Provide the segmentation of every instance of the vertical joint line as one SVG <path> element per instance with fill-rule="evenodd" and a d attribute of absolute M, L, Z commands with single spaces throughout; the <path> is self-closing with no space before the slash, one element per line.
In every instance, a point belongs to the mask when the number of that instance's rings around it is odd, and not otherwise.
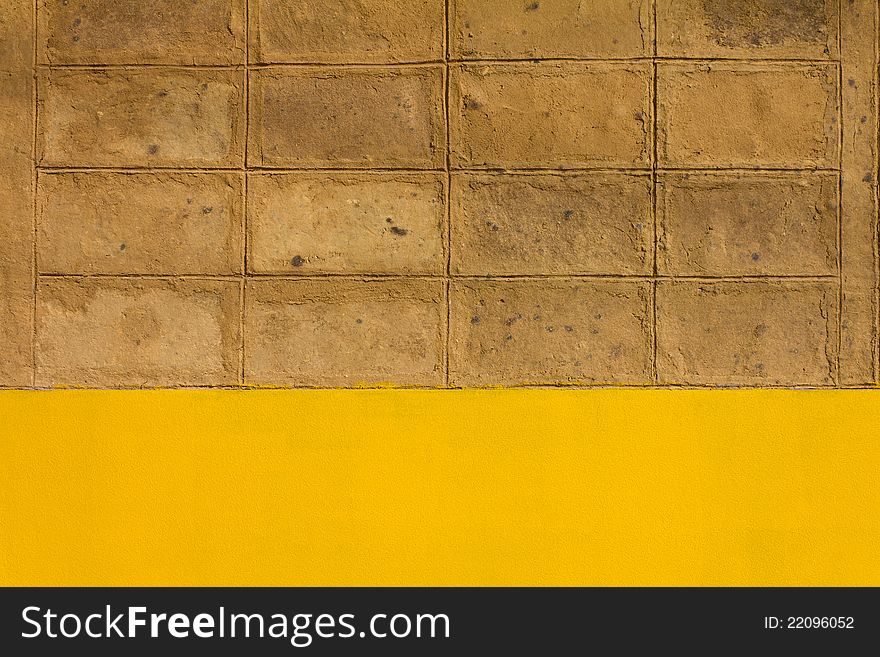
<path fill-rule="evenodd" d="M 245 129 L 244 134 L 244 157 L 242 165 L 242 186 L 243 196 L 242 201 L 241 240 L 242 248 L 241 261 L 242 273 L 239 292 L 239 369 L 238 376 L 240 385 L 244 385 L 245 381 L 245 313 L 247 281 L 249 262 L 248 187 L 248 159 L 250 110 L 249 106 L 250 86 L 249 51 L 250 37 L 250 27 L 249 0 L 244 5 L 245 16 L 244 89 Z"/>
<path fill-rule="evenodd" d="M 838 385 L 842 382 L 841 364 L 841 356 L 843 345 L 844 278 L 843 271 L 843 167 L 845 134 L 844 129 L 844 108 L 843 87 L 844 81 L 843 68 L 844 64 L 842 31 L 843 27 L 842 15 L 843 7 L 843 0 L 838 0 L 837 46 L 838 50 L 838 136 L 838 192 L 837 215 L 837 251 L 838 265 L 837 334 L 836 367 L 835 378 Z"/>
<path fill-rule="evenodd" d="M 653 278 L 651 288 L 651 374 L 653 383 L 657 384 L 659 380 L 657 361 L 657 303 L 659 234 L 657 212 L 658 166 L 658 55 L 657 2 L 652 0 L 650 17 L 652 49 L 651 134 L 651 207 L 653 236 L 652 255 L 652 268 Z"/>
<path fill-rule="evenodd" d="M 38 200 L 38 172 L 37 168 L 38 146 L 38 117 L 39 99 L 38 58 L 39 0 L 35 0 L 33 6 L 33 34 L 32 45 L 33 49 L 32 96 L 33 127 L 32 142 L 32 202 L 33 206 L 32 210 L 32 291 L 31 370 L 31 386 L 36 389 L 37 381 L 37 308 L 38 278 L 39 274 L 37 258 L 38 220 L 37 216 Z"/>
<path fill-rule="evenodd" d="M 880 383 L 880 208 L 878 204 L 880 200 L 880 102 L 877 95 L 880 90 L 880 3 L 874 2 L 872 6 L 873 10 L 872 19 L 873 37 L 873 72 L 871 92 L 871 110 L 873 114 L 874 137 L 872 203 L 874 213 L 873 250 L 875 269 L 875 286 L 872 310 L 873 314 L 872 321 L 873 383 Z"/>
<path fill-rule="evenodd" d="M 449 113 L 450 91 L 450 0 L 445 0 L 445 7 L 443 36 L 444 82 L 445 157 L 445 252 L 446 259 L 445 266 L 445 284 L 446 328 L 444 338 L 444 380 L 446 387 L 450 385 L 449 355 L 450 349 L 451 309 L 450 289 L 451 273 L 451 154 Z"/>

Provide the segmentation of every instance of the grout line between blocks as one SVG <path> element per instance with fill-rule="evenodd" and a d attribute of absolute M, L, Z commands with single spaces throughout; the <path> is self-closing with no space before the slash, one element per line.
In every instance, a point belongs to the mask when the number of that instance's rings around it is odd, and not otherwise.
<path fill-rule="evenodd" d="M 838 0 L 837 48 L 841 63 L 838 67 L 838 170 L 837 237 L 837 271 L 838 279 L 837 302 L 837 335 L 835 383 L 839 385 L 842 379 L 841 366 L 841 354 L 843 346 L 843 321 L 844 299 L 843 258 L 843 176 L 844 134 L 843 66 L 842 22 L 843 0 Z"/>
<path fill-rule="evenodd" d="M 370 174 L 418 173 L 425 174 L 446 174 L 446 168 L 386 167 L 353 168 L 349 167 L 264 167 L 260 166 L 232 167 L 203 167 L 199 168 L 168 166 L 163 167 L 107 166 L 38 166 L 36 170 L 49 174 L 72 173 L 120 173 L 124 174 L 143 173 L 223 173 L 247 171 L 252 174 L 297 174 L 302 175 L 332 173 L 357 175 Z M 573 166 L 561 168 L 473 167 L 450 167 L 450 173 L 457 175 L 475 174 L 484 175 L 586 175 L 617 174 L 653 176 L 655 167 L 593 167 Z M 656 174 L 668 175 L 679 174 L 757 176 L 770 174 L 791 175 L 841 174 L 839 168 L 819 167 L 800 168 L 796 167 L 755 167 L 751 168 L 733 167 L 670 167 L 656 166 Z"/>
<path fill-rule="evenodd" d="M 32 288 L 31 367 L 31 385 L 36 388 L 37 366 L 37 303 L 39 268 L 37 259 L 38 255 L 38 197 L 39 171 L 37 166 L 38 148 L 38 110 L 39 106 L 38 89 L 38 58 L 39 0 L 34 0 L 33 7 L 33 43 L 32 102 L 33 124 L 32 147 L 33 168 L 32 173 L 32 202 L 33 206 L 32 221 Z"/>
<path fill-rule="evenodd" d="M 873 74 L 871 82 L 871 109 L 873 113 L 874 141 L 874 149 L 872 167 L 873 178 L 872 193 L 872 206 L 874 210 L 873 239 L 873 253 L 875 284 L 872 309 L 872 332 L 873 380 L 875 384 L 880 384 L 880 204 L 880 136 L 880 99 L 878 95 L 880 91 L 880 3 L 876 2 L 872 4 L 873 47 Z"/>
<path fill-rule="evenodd" d="M 651 298 L 651 370 L 652 380 L 655 384 L 659 381 L 658 360 L 658 328 L 657 324 L 658 266 L 659 235 L 658 228 L 658 80 L 658 71 L 657 0 L 652 0 L 649 19 L 651 32 L 652 50 L 652 67 L 651 112 L 652 116 L 650 133 L 651 137 L 651 211 L 653 231 L 652 273 Z"/>
<path fill-rule="evenodd" d="M 159 273 L 43 273 L 39 276 L 46 279 L 95 280 L 120 280 L 131 279 L 154 280 L 205 280 L 237 282 L 243 279 L 254 281 L 286 280 L 291 281 L 340 280 L 365 281 L 398 280 L 402 279 L 445 282 L 460 281 L 556 281 L 652 282 L 713 283 L 717 282 L 758 283 L 828 283 L 838 281 L 837 275 L 707 275 L 599 274 L 568 273 L 560 274 L 525 274 L 495 273 L 482 275 L 466 274 L 445 274 L 361 272 L 326 272 L 310 274 L 286 272 L 251 273 L 244 277 L 239 274 Z"/>
<path fill-rule="evenodd" d="M 450 387 L 450 345 L 451 323 L 451 269 L 452 247 L 451 174 L 450 103 L 450 0 L 445 0 L 444 7 L 445 11 L 443 33 L 444 75 L 444 101 L 445 143 L 445 218 L 446 222 L 445 241 L 446 258 L 445 269 L 445 289 L 446 323 L 444 338 L 444 382 L 446 387 Z"/>
<path fill-rule="evenodd" d="M 130 63 L 34 63 L 38 68 L 50 70 L 127 70 L 142 69 L 243 70 L 247 68 L 254 70 L 272 69 L 291 70 L 313 68 L 362 69 L 414 68 L 443 67 L 448 65 L 465 66 L 536 64 L 564 64 L 569 63 L 626 65 L 662 63 L 692 65 L 722 63 L 750 65 L 817 66 L 832 66 L 841 64 L 841 58 L 812 59 L 808 58 L 763 58 L 658 56 L 656 52 L 650 56 L 620 57 L 521 57 L 453 58 L 449 56 L 439 59 L 369 62 L 357 61 L 343 62 L 339 61 L 265 62 L 236 64 Z"/>
<path fill-rule="evenodd" d="M 238 375 L 240 384 L 245 385 L 245 322 L 247 283 L 247 278 L 249 266 L 249 245 L 248 176 L 248 153 L 250 138 L 250 59 L 249 51 L 250 41 L 250 0 L 244 2 L 245 40 L 244 65 L 244 78 L 245 82 L 244 97 L 245 130 L 244 139 L 244 150 L 242 166 L 243 177 L 242 234 L 241 246 L 242 250 L 241 259 L 242 268 L 239 295 L 239 364 Z"/>
<path fill-rule="evenodd" d="M 880 3 L 873 3 L 873 13 L 874 75 L 872 80 L 871 109 L 874 115 L 875 147 L 873 167 L 874 181 L 872 192 L 873 207 L 875 212 L 874 243 L 874 254 L 876 288 L 873 311 L 874 345 L 874 383 L 880 383 L 880 208 L 877 203 L 880 199 L 880 156 L 880 102 L 878 102 L 878 93 L 880 93 L 880 29 Z"/>

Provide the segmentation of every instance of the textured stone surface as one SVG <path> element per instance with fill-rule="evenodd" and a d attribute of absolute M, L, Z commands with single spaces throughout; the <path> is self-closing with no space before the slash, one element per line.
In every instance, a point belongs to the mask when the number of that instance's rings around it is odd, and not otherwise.
<path fill-rule="evenodd" d="M 442 69 L 437 67 L 366 69 L 323 69 L 310 67 L 295 69 L 271 69 L 252 74 L 250 141 L 248 155 L 248 164 L 300 168 L 323 167 L 405 167 L 440 168 L 445 160 L 445 131 L 443 115 L 443 84 Z"/>
<path fill-rule="evenodd" d="M 197 386 L 231 384 L 238 380 L 239 308 L 239 286 L 237 282 L 113 279 L 44 279 L 40 284 L 37 296 L 37 386 Z"/>
<path fill-rule="evenodd" d="M 450 357 L 450 382 L 456 385 L 471 386 L 539 384 L 643 384 L 651 381 L 651 326 L 649 285 L 643 282 L 527 281 L 474 281 L 453 283 L 451 291 Z"/>
<path fill-rule="evenodd" d="M 232 274 L 241 272 L 242 265 L 243 179 L 238 173 L 81 173 L 43 173 L 39 179 L 38 232 L 37 238 L 39 270 L 44 273 L 63 274 Z"/>
<path fill-rule="evenodd" d="M 746 175 L 712 174 L 664 174 L 658 187 L 659 257 L 660 273 L 677 275 L 832 275 L 837 271 L 838 176 L 833 174 L 797 175 L 763 173 Z"/>
<path fill-rule="evenodd" d="M 458 174 L 453 177 L 451 194 L 452 210 L 452 273 L 471 275 L 610 274 L 651 274 L 653 258 L 653 236 L 650 177 L 618 174 L 512 175 Z"/>
<path fill-rule="evenodd" d="M 245 58 L 245 0 L 149 0 L 38 0 L 40 21 L 40 57 L 43 62 L 57 64 L 241 64 Z"/>
<path fill-rule="evenodd" d="M 838 0 L 669 0 L 657 2 L 658 53 L 663 56 L 680 57 L 805 58 L 827 58 L 837 53 L 838 17 Z"/>
<path fill-rule="evenodd" d="M 870 385 L 880 380 L 880 273 L 878 231 L 877 3 L 870 0 L 224 0 L 5 0 L 0 7 L 0 272 L 0 388 L 46 386 L 242 385 L 339 386 L 648 385 Z"/>
<path fill-rule="evenodd" d="M 657 305 L 658 372 L 661 383 L 708 385 L 829 385 L 835 383 L 837 346 L 837 297 L 835 284 L 802 282 L 698 283 L 659 283 Z"/>
<path fill-rule="evenodd" d="M 443 58 L 443 33 L 445 18 L 445 0 L 340 0 L 330 3 L 320 0 L 251 0 L 251 59 L 255 62 L 346 63 L 381 63 L 438 60 Z"/>
<path fill-rule="evenodd" d="M 44 166 L 98 166 L 209 167 L 240 165 L 243 159 L 244 113 L 244 76 L 242 72 L 221 70 L 148 68 L 135 70 L 113 69 L 100 71 L 57 69 L 44 73 L 40 80 L 39 163 Z"/>
<path fill-rule="evenodd" d="M 837 74 L 833 67 L 824 65 L 750 64 L 718 62 L 710 64 L 662 64 L 658 68 L 658 153 L 661 164 L 668 166 L 741 167 L 745 168 L 778 167 L 800 168 L 837 166 L 839 138 Z"/>
<path fill-rule="evenodd" d="M 268 174 L 251 176 L 249 186 L 250 261 L 252 270 L 257 273 L 330 274 L 362 273 L 439 274 L 445 272 L 445 178 L 440 174 L 371 173 L 365 174 Z"/>
<path fill-rule="evenodd" d="M 27 386 L 32 383 L 33 251 L 33 188 L 32 184 L 33 80 L 32 56 L 33 14 L 29 6 L 19 2 L 12 3 L 2 2 L 0 6 L 0 115 L 3 119 L 0 135 L 0 253 L 0 386 Z"/>
<path fill-rule="evenodd" d="M 555 0 L 551 2 L 522 2 L 507 0 L 450 0 L 450 37 L 453 56 L 477 59 L 559 57 L 611 58 L 649 56 L 652 50 L 652 37 L 650 29 L 651 3 L 647 0 Z"/>
<path fill-rule="evenodd" d="M 288 281 L 251 281 L 247 287 L 245 318 L 245 378 L 248 383 L 317 386 L 354 386 L 362 384 L 438 385 L 444 382 L 443 355 L 446 310 L 442 283 L 426 281 Z"/>
<path fill-rule="evenodd" d="M 457 166 L 482 166 L 538 168 L 562 168 L 582 166 L 635 166 L 648 164 L 651 117 L 651 68 L 641 64 L 604 64 L 561 62 L 555 63 L 478 64 L 452 67 L 450 71 L 450 125 L 452 160 Z"/>

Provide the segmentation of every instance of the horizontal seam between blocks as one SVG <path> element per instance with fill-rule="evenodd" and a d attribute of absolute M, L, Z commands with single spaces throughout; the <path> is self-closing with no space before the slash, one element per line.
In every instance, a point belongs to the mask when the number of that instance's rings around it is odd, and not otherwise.
<path fill-rule="evenodd" d="M 444 274 L 354 273 L 332 273 L 298 274 L 279 272 L 275 273 L 248 273 L 243 276 L 249 280 L 346 280 L 359 281 L 382 280 L 444 281 L 448 278 L 465 281 L 512 281 L 525 280 L 578 281 L 601 280 L 626 282 L 631 281 L 737 282 L 787 281 L 810 282 L 838 281 L 838 275 L 706 275 L 702 276 L 686 275 L 569 274 L 516 274 L 468 275 L 452 274 L 448 277 Z M 38 277 L 52 279 L 132 279 L 155 280 L 197 280 L 240 281 L 242 274 L 215 275 L 207 274 L 166 274 L 46 273 L 40 272 Z"/>
<path fill-rule="evenodd" d="M 91 172 L 148 173 L 211 173 L 215 172 L 278 173 L 344 173 L 361 174 L 373 172 L 428 173 L 444 174 L 445 168 L 387 167 L 342 168 L 322 167 L 305 167 L 301 168 L 240 166 L 234 167 L 180 167 L 170 166 L 146 167 L 124 166 L 96 166 L 90 167 L 57 166 L 38 166 L 37 171 L 47 173 L 87 173 Z M 652 167 L 586 167 L 542 168 L 466 167 L 449 169 L 451 173 L 473 173 L 503 175 L 508 174 L 564 174 L 584 172 L 589 173 L 620 173 L 652 175 Z M 657 167 L 657 173 L 762 173 L 839 173 L 841 169 L 824 167 L 789 168 L 777 167 Z"/>
<path fill-rule="evenodd" d="M 441 59 L 378 62 L 351 61 L 347 62 L 315 61 L 269 61 L 252 63 L 212 64 L 160 63 L 155 62 L 139 63 L 40 63 L 36 66 L 41 69 L 68 70 L 156 69 L 231 70 L 263 70 L 269 68 L 337 68 L 341 69 L 429 67 L 443 67 L 446 61 Z M 450 65 L 481 65 L 535 63 L 585 63 L 594 64 L 661 63 L 674 63 L 678 62 L 692 64 L 721 62 L 726 63 L 802 65 L 841 65 L 841 58 L 772 58 L 651 56 L 623 57 L 592 57 L 558 56 L 551 57 L 467 58 L 455 58 L 447 60 Z"/>
<path fill-rule="evenodd" d="M 176 390 L 180 391 L 221 390 L 258 392 L 265 391 L 358 391 L 464 391 L 546 390 L 571 391 L 608 390 L 710 390 L 722 392 L 727 391 L 760 390 L 820 391 L 878 391 L 878 384 L 837 385 L 833 384 L 714 384 L 664 383 L 660 384 L 644 383 L 623 384 L 605 383 L 579 383 L 513 384 L 475 386 L 437 385 L 359 384 L 346 387 L 342 386 L 261 384 L 248 383 L 238 384 L 196 385 L 178 384 L 145 386 L 131 385 L 115 385 L 101 386 L 73 385 L 35 386 L 31 387 L 0 385 L 0 390 L 9 391 L 59 392 L 66 391 L 145 391 Z"/>

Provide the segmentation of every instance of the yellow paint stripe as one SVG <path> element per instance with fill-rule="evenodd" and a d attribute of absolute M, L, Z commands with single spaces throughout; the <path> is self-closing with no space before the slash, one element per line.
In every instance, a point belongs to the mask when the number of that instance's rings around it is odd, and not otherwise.
<path fill-rule="evenodd" d="M 778 391 L 566 390 L 439 391 L 372 390 L 368 391 L 65 391 L 0 393 L 0 585 L 880 585 L 880 441 L 877 434 L 880 394 L 874 391 Z"/>

